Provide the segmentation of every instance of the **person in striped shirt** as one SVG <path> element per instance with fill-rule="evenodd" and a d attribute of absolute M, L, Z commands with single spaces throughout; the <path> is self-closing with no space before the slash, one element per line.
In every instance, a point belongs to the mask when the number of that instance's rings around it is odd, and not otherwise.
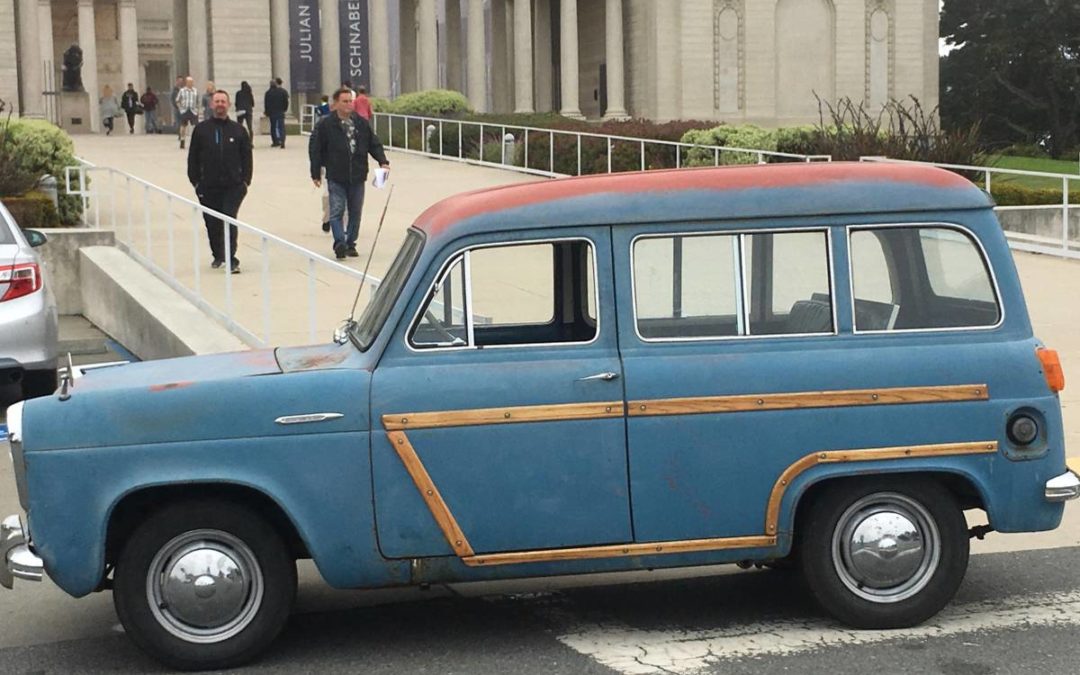
<path fill-rule="evenodd" d="M 175 102 L 179 112 L 178 129 L 180 149 L 184 149 L 188 125 L 193 126 L 199 122 L 198 109 L 199 97 L 194 85 L 194 79 L 189 75 L 185 80 L 184 85 L 177 94 Z"/>

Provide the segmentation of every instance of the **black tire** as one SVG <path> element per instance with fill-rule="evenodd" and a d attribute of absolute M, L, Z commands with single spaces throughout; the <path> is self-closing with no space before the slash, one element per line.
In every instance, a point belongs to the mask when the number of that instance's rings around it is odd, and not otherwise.
<path fill-rule="evenodd" d="M 902 628 L 917 625 L 937 614 L 952 598 L 963 580 L 969 558 L 969 538 L 962 510 L 951 492 L 932 480 L 883 477 L 841 482 L 827 488 L 810 507 L 804 522 L 799 524 L 801 540 L 800 562 L 808 588 L 821 606 L 840 621 L 855 628 L 872 629 Z M 886 532 L 877 547 L 864 543 L 876 533 Z M 894 536 L 898 531 L 916 531 L 918 536 Z M 863 548 L 844 544 L 858 539 Z"/>
<path fill-rule="evenodd" d="M 282 631 L 294 604 L 297 581 L 295 562 L 278 532 L 250 508 L 233 502 L 200 500 L 174 503 L 151 515 L 135 529 L 123 547 L 114 571 L 114 605 L 124 628 L 136 645 L 168 666 L 182 670 L 224 669 L 241 665 L 259 656 Z M 206 599 L 213 597 L 241 607 L 224 611 L 235 616 L 230 623 L 213 624 L 218 619 L 206 619 L 201 626 L 188 620 L 205 609 Z M 234 568 L 217 561 L 218 572 L 212 573 L 208 563 L 206 572 L 196 578 L 182 565 L 211 561 L 224 550 L 218 561 L 237 562 Z M 167 577 L 161 570 L 183 571 L 187 578 L 172 585 L 163 583 Z M 151 567 L 159 571 L 152 576 L 159 581 L 151 581 Z"/>
<path fill-rule="evenodd" d="M 58 384 L 58 375 L 55 369 L 47 370 L 28 370 L 23 373 L 22 384 L 22 393 L 23 399 L 28 399 L 51 395 L 56 391 Z"/>

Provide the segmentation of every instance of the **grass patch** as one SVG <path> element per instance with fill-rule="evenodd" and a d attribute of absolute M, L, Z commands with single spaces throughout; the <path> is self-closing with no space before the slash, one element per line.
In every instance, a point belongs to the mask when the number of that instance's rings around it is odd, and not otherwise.
<path fill-rule="evenodd" d="M 992 167 L 1018 170 L 1077 175 L 1080 174 L 1080 164 L 1073 160 L 1057 160 L 1046 158 L 1011 156 L 999 156 L 989 156 L 984 164 Z M 993 183 L 1007 184 L 1034 189 L 1057 189 L 1060 194 L 1061 180 L 1057 178 L 1046 178 L 1031 176 L 1012 176 L 999 174 L 992 177 Z M 1080 181 L 1071 181 L 1071 188 L 1075 189 L 1080 185 Z"/>

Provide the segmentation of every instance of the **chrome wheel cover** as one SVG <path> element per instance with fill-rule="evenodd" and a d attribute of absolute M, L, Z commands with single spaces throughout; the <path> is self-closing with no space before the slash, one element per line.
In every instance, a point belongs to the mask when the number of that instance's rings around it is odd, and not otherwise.
<path fill-rule="evenodd" d="M 922 591 L 931 580 L 941 561 L 941 535 L 934 519 L 923 505 L 904 495 L 896 493 L 876 493 L 862 498 L 846 509 L 839 519 L 833 533 L 831 551 L 834 567 L 842 583 L 858 597 L 871 602 L 885 604 L 903 601 Z"/>
<path fill-rule="evenodd" d="M 159 624 L 173 636 L 190 643 L 211 644 L 228 640 L 241 632 L 251 623 L 261 606 L 264 594 L 264 582 L 261 569 L 253 552 L 242 540 L 224 531 L 205 529 L 186 532 L 172 539 L 159 550 L 149 566 L 146 582 L 146 595 L 152 614 Z"/>

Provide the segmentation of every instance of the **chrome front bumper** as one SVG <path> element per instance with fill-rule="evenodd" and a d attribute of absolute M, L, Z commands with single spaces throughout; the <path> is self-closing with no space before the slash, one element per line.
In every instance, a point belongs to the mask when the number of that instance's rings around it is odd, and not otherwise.
<path fill-rule="evenodd" d="M 9 589 L 13 588 L 15 578 L 33 581 L 41 581 L 43 576 L 43 564 L 41 559 L 31 551 L 25 536 L 20 517 L 16 515 L 11 515 L 0 522 L 0 569 L 0 586 Z"/>
<path fill-rule="evenodd" d="M 1047 481 L 1045 487 L 1045 497 L 1048 502 L 1061 502 L 1070 500 L 1080 497 L 1080 464 L 1080 457 L 1066 458 L 1067 471 Z"/>

